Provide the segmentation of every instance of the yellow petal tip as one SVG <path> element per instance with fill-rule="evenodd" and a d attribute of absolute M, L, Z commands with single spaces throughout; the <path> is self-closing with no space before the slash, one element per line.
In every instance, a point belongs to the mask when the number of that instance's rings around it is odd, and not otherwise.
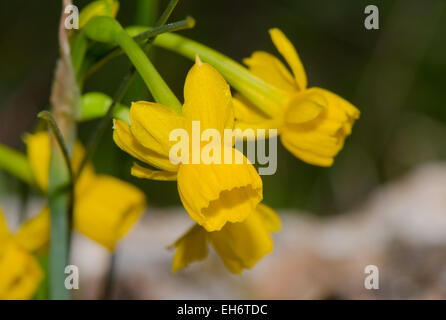
<path fill-rule="evenodd" d="M 278 33 L 276 32 L 282 33 L 280 29 L 276 27 L 272 27 L 274 28 L 270 28 L 268 31 L 271 36 L 273 33 Z"/>
<path fill-rule="evenodd" d="M 198 54 L 196 54 L 195 57 L 195 63 L 199 66 L 201 67 L 203 64 Z"/>

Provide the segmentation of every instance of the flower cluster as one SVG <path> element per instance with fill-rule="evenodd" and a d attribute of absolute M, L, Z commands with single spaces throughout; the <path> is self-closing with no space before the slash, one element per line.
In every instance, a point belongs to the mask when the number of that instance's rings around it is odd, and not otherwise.
<path fill-rule="evenodd" d="M 332 165 L 360 112 L 350 103 L 332 92 L 316 87 L 308 88 L 306 72 L 294 46 L 279 29 L 270 29 L 271 40 L 290 68 L 286 67 L 280 59 L 266 52 L 256 51 L 244 61 L 245 67 L 211 48 L 168 31 L 178 31 L 173 25 L 164 25 L 172 9 L 168 7 L 155 28 L 133 26 L 124 29 L 115 18 L 120 4 L 115 0 L 98 0 L 90 3 L 80 14 L 80 30 L 70 32 L 70 65 L 65 71 L 72 71 L 74 88 L 67 96 L 74 99 L 87 76 L 112 58 L 122 53 L 127 56 L 154 98 L 154 102 L 138 101 L 128 107 L 102 93 L 87 93 L 72 105 L 81 105 L 82 109 L 72 113 L 72 123 L 101 117 L 109 125 L 113 114 L 113 140 L 118 147 L 137 160 L 129 171 L 134 177 L 163 181 L 176 181 L 179 198 L 193 223 L 188 231 L 170 246 L 174 251 L 171 271 L 176 272 L 195 261 L 204 260 L 211 245 L 230 272 L 239 274 L 252 267 L 273 249 L 272 233 L 279 231 L 281 224 L 278 213 L 263 203 L 263 182 L 250 158 L 237 148 L 237 143 L 250 139 L 257 142 L 280 137 L 282 144 L 296 157 L 310 164 L 327 167 Z M 52 169 L 55 146 L 64 151 L 66 166 L 70 172 L 73 228 L 112 251 L 139 219 L 146 206 L 145 194 L 134 186 L 117 178 L 96 173 L 80 142 L 75 142 L 75 128 L 70 131 L 72 156 L 56 126 L 49 122 L 58 145 L 51 143 L 51 136 L 46 130 L 25 136 L 27 155 L 7 168 L 40 191 L 49 200 L 38 216 L 25 222 L 17 233 L 11 232 L 1 211 L 0 213 L 0 298 L 31 298 L 45 275 L 36 257 L 47 249 L 50 236 L 50 221 L 53 217 L 51 186 L 56 171 Z M 180 102 L 151 62 L 143 49 L 148 38 L 155 45 L 175 52 L 195 61 L 186 77 L 184 85 L 184 104 Z M 183 148 L 176 148 L 175 130 L 181 130 L 189 136 L 199 135 L 199 139 Z M 226 130 L 249 131 L 262 133 L 235 135 L 226 140 Z M 191 18 L 175 24 L 192 27 Z M 63 84 L 54 89 L 66 89 Z M 21 157 L 14 151 L 14 157 Z M 203 154 L 211 156 L 204 159 Z"/>
<path fill-rule="evenodd" d="M 167 160 L 173 143 L 169 138 L 169 133 L 176 128 L 190 128 L 192 121 L 200 121 L 204 129 L 213 128 L 220 131 L 225 128 L 252 129 L 276 129 L 284 145 L 293 155 L 313 165 L 331 166 L 335 156 L 342 148 L 345 139 L 351 132 L 353 123 L 359 116 L 359 111 L 351 104 L 335 94 L 320 88 L 307 88 L 307 80 L 303 65 L 293 45 L 279 29 L 271 29 L 270 33 L 275 46 L 289 64 L 292 74 L 281 61 L 269 53 L 258 51 L 244 61 L 249 71 L 213 50 L 177 35 L 167 34 L 160 35 L 155 41 L 156 45 L 178 52 L 190 58 L 195 54 L 196 62 L 187 76 L 184 89 L 184 105 L 180 114 L 166 106 L 147 102 L 134 102 L 130 109 L 130 124 L 115 119 L 114 140 L 120 148 L 139 160 L 161 170 L 155 171 L 135 163 L 131 171 L 132 175 L 142 178 L 158 180 L 177 180 L 179 195 L 187 212 L 197 224 L 173 244 L 176 249 L 172 268 L 175 272 L 193 261 L 203 259 L 207 254 L 207 243 L 211 244 L 231 272 L 240 273 L 242 269 L 251 267 L 273 248 L 269 232 L 278 231 L 280 223 L 276 213 L 261 203 L 262 195 L 262 182 L 249 163 L 242 166 L 234 164 L 173 164 Z M 217 70 L 239 91 L 233 98 L 228 85 Z M 202 63 L 200 57 L 209 63 Z M 254 137 L 262 140 L 266 137 Z"/>
<path fill-rule="evenodd" d="M 141 191 L 132 185 L 111 176 L 96 174 L 92 165 L 88 163 L 76 181 L 74 193 L 74 228 L 78 231 L 112 251 L 118 242 L 138 220 L 146 205 L 145 196 Z M 25 137 L 28 159 L 34 175 L 36 184 L 41 191 L 45 193 L 48 191 L 48 181 L 50 157 L 50 137 L 47 132 L 42 131 Z M 77 172 L 85 152 L 82 145 L 78 141 L 75 145 L 72 160 L 72 168 Z"/>
<path fill-rule="evenodd" d="M 75 186 L 74 202 L 74 229 L 100 244 L 112 252 L 119 240 L 124 237 L 138 220 L 146 206 L 145 194 L 132 185 L 110 176 L 96 174 L 92 165 L 88 163 L 80 175 Z M 36 258 L 36 253 L 47 249 L 50 236 L 50 222 L 49 207 L 45 205 L 38 216 L 25 222 L 17 233 L 13 234 L 8 230 L 5 217 L 0 210 L 0 271 L 2 275 L 0 279 L 0 299 L 30 299 L 45 276 Z M 34 134 L 28 134 L 25 138 L 27 149 L 27 159 L 32 171 L 34 186 L 45 195 L 48 191 L 48 182 L 50 158 L 50 135 L 45 131 L 41 131 Z M 84 149 L 80 143 L 76 143 L 72 159 L 72 165 L 76 172 L 84 155 Z"/>
<path fill-rule="evenodd" d="M 0 275 L 0 300 L 9 299 L 30 299 L 38 287 L 44 276 L 44 274 L 36 257 L 35 253 L 45 249 L 49 241 L 50 229 L 50 222 L 49 211 L 46 206 L 36 217 L 25 222 L 15 234 L 9 230 L 6 218 L 0 208 Z"/>

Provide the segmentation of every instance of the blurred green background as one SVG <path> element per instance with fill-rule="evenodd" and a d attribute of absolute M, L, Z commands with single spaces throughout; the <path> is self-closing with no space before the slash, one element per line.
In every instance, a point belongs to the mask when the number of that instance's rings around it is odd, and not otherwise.
<path fill-rule="evenodd" d="M 278 143 L 278 169 L 275 175 L 263 177 L 265 203 L 277 208 L 291 208 L 304 209 L 319 215 L 328 215 L 344 212 L 359 204 L 377 187 L 402 175 L 415 166 L 424 162 L 442 160 L 446 157 L 446 24 L 446 0 L 388 0 L 384 1 L 342 0 L 215 1 L 181 0 L 169 21 L 176 21 L 190 14 L 197 20 L 196 28 L 181 33 L 218 50 L 239 61 L 256 50 L 265 50 L 277 54 L 266 31 L 272 27 L 279 27 L 296 46 L 306 69 L 310 86 L 319 86 L 335 92 L 350 101 L 363 112 L 344 148 L 331 168 L 320 168 L 308 165 L 295 158 Z M 57 28 L 61 10 L 61 1 L 0 0 L 0 143 L 23 150 L 22 135 L 33 130 L 37 124 L 36 113 L 47 107 L 53 72 L 58 53 L 57 44 Z M 146 192 L 151 206 L 180 205 L 175 182 L 161 182 L 142 180 L 131 177 L 129 171 L 133 160 L 115 146 L 111 139 L 111 123 L 94 157 L 97 172 L 108 173 L 137 184 Z M 181 99 L 185 76 L 192 62 L 170 52 L 155 48 L 153 53 L 155 65 Z M 112 61 L 86 82 L 85 91 L 102 91 L 112 96 L 129 67 L 128 59 L 121 57 Z M 136 0 L 121 1 L 118 18 L 123 25 L 134 24 L 138 17 Z M 371 3 L 377 5 L 380 11 L 380 30 L 366 30 L 364 26 L 364 8 Z M 0 195 L 8 197 L 23 191 L 23 186 L 3 171 L 0 175 Z M 79 125 L 79 136 L 85 144 L 98 122 L 94 121 Z M 134 92 L 124 99 L 129 103 L 147 96 L 147 92 Z M 73 1 L 80 9 L 90 1 Z M 167 1 L 160 1 L 160 10 L 166 6 Z"/>

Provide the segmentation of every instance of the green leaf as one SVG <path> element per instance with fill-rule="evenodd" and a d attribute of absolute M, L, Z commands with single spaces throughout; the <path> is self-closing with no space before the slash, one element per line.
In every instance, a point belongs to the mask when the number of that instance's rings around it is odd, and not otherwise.
<path fill-rule="evenodd" d="M 32 171 L 29 163 L 25 155 L 9 147 L 0 144 L 0 169 L 4 170 L 13 176 L 25 182 L 30 185 L 33 185 L 34 183 Z"/>

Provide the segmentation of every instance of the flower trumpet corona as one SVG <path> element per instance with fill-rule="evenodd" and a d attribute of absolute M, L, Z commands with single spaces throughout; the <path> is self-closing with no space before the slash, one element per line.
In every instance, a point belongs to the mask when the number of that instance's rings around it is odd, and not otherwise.
<path fill-rule="evenodd" d="M 199 225 L 195 225 L 171 246 L 175 248 L 175 252 L 172 265 L 172 271 L 175 272 L 186 267 L 189 263 L 205 259 L 208 253 L 208 246 L 210 243 L 222 260 L 225 266 L 233 273 L 240 274 L 245 269 L 250 269 L 265 255 L 271 252 L 273 247 L 273 242 L 270 233 L 277 232 L 280 228 L 280 221 L 277 213 L 265 205 L 259 204 L 254 213 L 241 223 L 227 223 L 220 231 L 208 232 Z"/>
<path fill-rule="evenodd" d="M 88 237 L 110 250 L 114 249 L 117 243 L 130 229 L 138 220 L 146 204 L 145 196 L 140 190 L 130 184 L 110 176 L 96 174 L 92 165 L 88 164 L 83 170 L 75 184 L 74 201 L 74 228 Z M 48 133 L 42 131 L 25 137 L 27 148 L 28 157 L 36 183 L 43 192 L 48 192 L 48 177 L 50 150 L 50 137 Z M 78 142 L 74 149 L 72 160 L 73 170 L 76 172 L 84 155 L 83 147 Z"/>
<path fill-rule="evenodd" d="M 256 50 L 251 57 L 244 60 L 249 70 L 227 57 L 216 51 L 194 41 L 175 34 L 162 34 L 155 39 L 154 44 L 161 47 L 177 52 L 191 59 L 197 54 L 205 61 L 215 67 L 239 93 L 234 99 L 234 106 L 236 122 L 236 127 L 243 129 L 250 128 L 276 128 L 283 144 L 293 155 L 310 164 L 322 166 L 331 166 L 336 155 L 342 148 L 346 137 L 351 134 L 354 121 L 359 118 L 360 111 L 347 101 L 333 93 L 321 88 L 307 88 L 307 79 L 305 71 L 300 59 L 293 45 L 279 29 L 273 28 L 270 32 L 273 43 L 289 65 L 292 73 L 288 70 L 278 58 L 266 52 Z"/>
<path fill-rule="evenodd" d="M 178 191 L 182 202 L 190 217 L 208 231 L 218 231 L 228 222 L 242 222 L 251 214 L 262 199 L 262 181 L 252 164 L 239 152 L 229 145 L 213 149 L 210 153 L 221 155 L 229 150 L 232 156 L 244 158 L 241 164 L 234 164 L 200 161 L 198 163 L 187 161 L 189 157 L 189 149 L 179 152 L 172 152 L 175 148 L 173 133 L 178 129 L 186 130 L 192 135 L 192 124 L 199 120 L 202 134 L 214 130 L 221 134 L 226 129 L 232 129 L 234 124 L 232 100 L 229 86 L 220 74 L 208 64 L 202 62 L 198 59 L 187 75 L 184 88 L 184 103 L 180 114 L 173 109 L 160 104 L 148 102 L 137 102 L 132 104 L 130 111 L 130 125 L 120 120 L 114 120 L 114 140 L 120 148 L 139 160 L 161 170 L 152 170 L 135 163 L 130 173 L 137 177 L 158 180 L 177 180 Z M 192 142 L 191 155 L 199 151 L 199 158 L 203 155 L 202 151 L 209 145 L 194 145 Z M 172 160 L 185 159 L 185 161 L 170 161 Z"/>
<path fill-rule="evenodd" d="M 26 221 L 16 233 L 12 233 L 8 229 L 5 217 L 0 208 L 0 300 L 10 299 L 19 300 L 28 299 L 32 298 L 44 276 L 44 274 L 36 258 L 33 254 L 43 249 L 49 243 L 50 225 L 50 219 L 48 207 L 44 207 L 40 213 L 36 217 Z"/>

